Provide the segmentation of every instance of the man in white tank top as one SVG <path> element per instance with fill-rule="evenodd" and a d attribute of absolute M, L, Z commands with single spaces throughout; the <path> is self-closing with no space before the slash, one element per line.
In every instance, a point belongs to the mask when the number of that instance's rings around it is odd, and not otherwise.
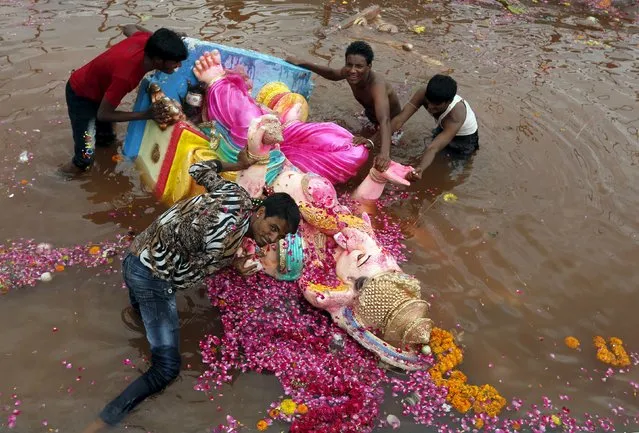
<path fill-rule="evenodd" d="M 391 122 L 391 127 L 393 131 L 399 130 L 422 105 L 435 119 L 438 125 L 433 132 L 433 141 L 427 146 L 420 163 L 415 170 L 407 175 L 408 180 L 415 181 L 420 179 L 424 171 L 432 162 L 436 154 L 444 148 L 453 158 L 468 158 L 479 148 L 478 133 L 478 126 L 475 115 L 469 104 L 457 94 L 457 83 L 451 77 L 438 74 L 431 78 L 426 87 L 420 88 L 403 108 L 400 114 L 394 117 Z"/>

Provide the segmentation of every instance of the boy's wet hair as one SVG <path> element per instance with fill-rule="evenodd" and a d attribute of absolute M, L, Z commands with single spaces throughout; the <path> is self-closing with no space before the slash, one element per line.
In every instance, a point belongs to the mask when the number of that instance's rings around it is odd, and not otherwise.
<path fill-rule="evenodd" d="M 367 43 L 363 41 L 354 41 L 347 47 L 345 55 L 346 57 L 350 55 L 360 55 L 364 57 L 368 65 L 370 65 L 374 58 L 374 54 L 371 46 Z"/>
<path fill-rule="evenodd" d="M 291 234 L 292 233 L 296 233 L 300 222 L 301 215 L 297 204 L 293 198 L 287 193 L 279 192 L 270 195 L 263 200 L 261 204 L 265 210 L 265 217 L 278 217 L 286 221 Z"/>
<path fill-rule="evenodd" d="M 449 76 L 445 75 L 437 74 L 430 79 L 427 85 L 425 97 L 429 102 L 437 104 L 452 101 L 457 92 L 457 84 L 455 80 Z"/>
<path fill-rule="evenodd" d="M 186 60 L 188 56 L 188 51 L 181 37 L 175 32 L 166 28 L 160 28 L 151 35 L 145 46 L 144 51 L 147 56 L 151 58 L 158 58 L 165 61 L 173 61 L 180 62 Z"/>

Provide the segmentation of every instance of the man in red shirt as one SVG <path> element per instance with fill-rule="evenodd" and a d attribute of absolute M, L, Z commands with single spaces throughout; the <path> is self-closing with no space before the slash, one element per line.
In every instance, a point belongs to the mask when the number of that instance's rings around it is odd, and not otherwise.
<path fill-rule="evenodd" d="M 87 170 L 93 162 L 93 154 L 95 146 L 109 146 L 115 139 L 112 123 L 151 119 L 163 120 L 164 114 L 152 108 L 144 112 L 131 112 L 116 110 L 125 95 L 135 89 L 146 73 L 156 70 L 169 74 L 173 73 L 188 56 L 188 51 L 180 35 L 166 28 L 162 28 L 153 33 L 137 25 L 125 25 L 122 31 L 127 38 L 113 46 L 93 60 L 71 74 L 66 86 L 66 98 L 75 146 L 73 160 L 61 167 L 60 171 L 65 174 L 74 174 Z"/>

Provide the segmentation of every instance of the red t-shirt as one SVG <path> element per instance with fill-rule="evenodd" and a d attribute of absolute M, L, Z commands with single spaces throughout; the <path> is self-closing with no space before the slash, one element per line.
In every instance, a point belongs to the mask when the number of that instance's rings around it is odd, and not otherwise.
<path fill-rule="evenodd" d="M 113 46 L 87 64 L 72 73 L 70 79 L 70 85 L 76 95 L 89 99 L 98 103 L 105 99 L 116 108 L 126 94 L 136 88 L 145 74 L 143 62 L 144 58 L 144 46 L 152 34 L 145 32 L 137 32 L 129 37 Z"/>

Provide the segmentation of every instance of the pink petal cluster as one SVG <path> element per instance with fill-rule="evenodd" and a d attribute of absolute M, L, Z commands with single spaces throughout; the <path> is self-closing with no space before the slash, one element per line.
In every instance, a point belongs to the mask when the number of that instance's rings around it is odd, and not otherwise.
<path fill-rule="evenodd" d="M 76 265 L 92 268 L 114 262 L 113 257 L 123 252 L 130 242 L 130 236 L 121 236 L 114 242 L 110 241 L 99 244 L 93 244 L 64 248 L 55 248 L 48 244 L 37 243 L 33 240 L 24 240 L 9 242 L 5 244 L 0 244 L 0 294 L 4 294 L 10 291 L 26 286 L 33 286 L 40 280 L 43 273 L 47 272 L 54 273 L 57 266 L 66 267 Z M 90 254 L 92 248 L 98 250 L 99 254 Z M 120 264 L 116 263 L 118 269 Z"/>
<path fill-rule="evenodd" d="M 397 377 L 379 367 L 377 357 L 363 349 L 332 322 L 329 315 L 310 306 L 303 297 L 298 283 L 276 281 L 265 275 L 257 275 L 244 279 L 229 269 L 206 281 L 212 304 L 220 309 L 225 334 L 221 337 L 208 335 L 199 343 L 206 368 L 195 387 L 208 393 L 232 381 L 234 374 L 245 371 L 270 372 L 278 378 L 286 394 L 298 404 L 304 403 L 309 410 L 305 413 L 277 417 L 291 422 L 291 432 L 369 432 L 382 421 L 380 409 L 385 390 L 390 388 L 394 397 L 401 399 L 404 416 L 410 417 L 418 424 L 435 427 L 442 432 L 478 431 L 477 424 L 481 421 L 481 431 L 494 432 L 530 431 L 535 433 L 559 430 L 570 433 L 618 430 L 621 425 L 639 424 L 639 418 L 629 414 L 621 406 L 611 407 L 613 418 L 588 414 L 575 418 L 567 407 L 558 407 L 547 397 L 542 398 L 541 407 L 533 405 L 526 409 L 523 400 L 514 398 L 500 417 L 490 418 L 484 415 L 457 414 L 446 401 L 447 389 L 435 386 L 427 372 L 420 371 Z M 56 267 L 78 265 L 94 267 L 111 263 L 114 255 L 122 253 L 130 242 L 130 236 L 121 236 L 116 241 L 58 249 L 29 240 L 16 241 L 0 246 L 0 289 L 4 294 L 9 290 L 36 284 L 43 272 L 56 272 Z M 377 238 L 385 248 L 404 261 L 403 237 L 398 226 L 381 211 L 375 221 Z M 323 269 L 307 269 L 302 279 L 330 284 L 335 281 L 330 255 Z M 20 413 L 21 400 L 13 393 L 11 405 L 4 406 L 7 428 L 15 427 Z M 244 426 L 229 415 L 226 424 L 214 428 L 215 432 L 237 432 Z M 397 193 L 386 201 L 405 200 L 408 196 Z M 639 354 L 630 353 L 634 365 L 639 364 Z M 309 247 L 309 257 L 317 257 L 318 252 Z M 630 381 L 631 392 L 636 392 L 639 385 Z M 623 372 L 605 371 L 604 378 Z M 72 368 L 71 362 L 62 361 L 65 368 Z M 569 399 L 562 394 L 558 399 L 563 402 Z M 329 251 L 336 246 L 328 241 Z M 131 364 L 126 358 L 122 364 Z"/>

